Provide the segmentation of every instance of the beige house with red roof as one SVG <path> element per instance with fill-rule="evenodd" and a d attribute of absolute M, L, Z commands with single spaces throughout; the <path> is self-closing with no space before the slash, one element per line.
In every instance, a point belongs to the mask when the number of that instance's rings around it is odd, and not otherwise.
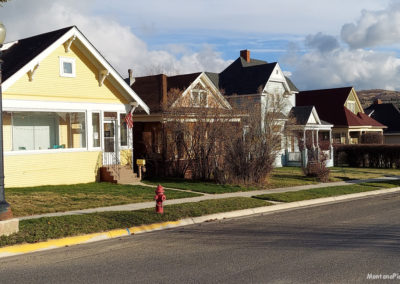
<path fill-rule="evenodd" d="M 321 119 L 332 124 L 333 124 L 332 133 L 334 143 L 345 144 L 356 144 L 360 143 L 362 135 L 366 133 L 371 132 L 383 134 L 383 130 L 386 126 L 373 119 L 364 112 L 357 95 L 353 87 L 345 87 L 341 88 L 325 89 L 299 92 L 296 97 L 296 106 L 307 106 L 314 105 Z"/>

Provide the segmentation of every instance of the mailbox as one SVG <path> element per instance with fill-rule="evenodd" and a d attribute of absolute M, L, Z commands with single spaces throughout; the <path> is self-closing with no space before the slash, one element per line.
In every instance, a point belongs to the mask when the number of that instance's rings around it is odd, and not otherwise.
<path fill-rule="evenodd" d="M 138 166 L 145 166 L 146 162 L 146 160 L 144 159 L 137 159 L 136 163 L 137 163 Z"/>

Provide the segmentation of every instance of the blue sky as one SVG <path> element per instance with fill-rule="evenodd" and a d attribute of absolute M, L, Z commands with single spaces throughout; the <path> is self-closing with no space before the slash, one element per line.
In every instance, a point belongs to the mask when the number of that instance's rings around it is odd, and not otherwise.
<path fill-rule="evenodd" d="M 75 24 L 116 68 L 125 77 L 128 68 L 133 68 L 137 76 L 157 73 L 178 74 L 201 71 L 219 72 L 238 57 L 240 49 L 250 49 L 251 57 L 272 62 L 277 61 L 300 89 L 326 88 L 352 85 L 359 89 L 379 88 L 400 90 L 400 61 L 399 57 L 400 43 L 400 0 L 334 0 L 283 0 L 279 1 L 241 0 L 148 0 L 144 1 L 128 0 L 34 0 L 12 0 L 0 9 L 0 18 L 8 28 L 7 41 L 10 41 Z"/>

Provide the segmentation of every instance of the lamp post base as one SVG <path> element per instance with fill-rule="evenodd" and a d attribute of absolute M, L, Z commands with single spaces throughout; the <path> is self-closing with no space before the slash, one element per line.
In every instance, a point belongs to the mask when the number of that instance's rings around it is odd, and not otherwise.
<path fill-rule="evenodd" d="M 10 205 L 6 202 L 5 201 L 1 203 L 0 204 L 0 221 L 8 220 L 13 218 L 13 216 Z"/>
<path fill-rule="evenodd" d="M 9 219 L 4 221 L 0 221 L 0 236 L 8 236 L 12 234 L 17 233 L 19 230 L 19 219 L 15 218 L 13 219 Z"/>

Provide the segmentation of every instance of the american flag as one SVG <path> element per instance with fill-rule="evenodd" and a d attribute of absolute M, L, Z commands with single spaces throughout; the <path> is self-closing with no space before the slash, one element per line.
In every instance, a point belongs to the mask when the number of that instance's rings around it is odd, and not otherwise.
<path fill-rule="evenodd" d="M 133 114 L 129 113 L 125 116 L 125 121 L 127 124 L 128 128 L 133 128 L 133 122 L 132 115 Z"/>

